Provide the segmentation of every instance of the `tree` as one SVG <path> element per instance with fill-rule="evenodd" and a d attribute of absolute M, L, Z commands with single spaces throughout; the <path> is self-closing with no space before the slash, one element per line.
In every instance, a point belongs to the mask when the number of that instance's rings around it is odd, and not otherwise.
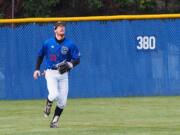
<path fill-rule="evenodd" d="M 61 1 L 59 0 L 37 0 L 39 1 L 35 0 L 25 0 L 27 1 L 23 1 L 23 7 L 24 17 L 47 17 L 51 16 L 51 15 L 53 12 L 54 8 L 56 5 L 57 4 Z"/>
<path fill-rule="evenodd" d="M 153 13 L 157 10 L 156 9 L 157 4 L 155 0 L 141 0 L 140 3 L 140 9 L 142 12 L 149 13 Z"/>
<path fill-rule="evenodd" d="M 145 0 L 14 0 L 15 2 L 15 18 L 24 17 L 51 17 L 72 16 L 82 16 L 103 15 L 110 15 L 131 14 L 142 14 L 163 13 L 179 13 L 180 9 L 180 1 L 178 0 Z M 0 0 L 0 18 L 11 18 L 11 1 L 13 0 Z"/>

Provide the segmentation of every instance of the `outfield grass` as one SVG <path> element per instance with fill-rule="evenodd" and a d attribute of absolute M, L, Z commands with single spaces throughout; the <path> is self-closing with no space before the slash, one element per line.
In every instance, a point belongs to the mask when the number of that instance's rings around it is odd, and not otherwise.
<path fill-rule="evenodd" d="M 50 129 L 49 125 L 52 115 L 48 118 L 44 118 L 42 111 L 43 110 L 45 101 L 43 100 L 4 101 L 0 101 L 0 135 L 180 135 L 180 97 L 138 97 L 134 98 L 110 98 L 88 99 L 68 99 L 68 105 L 64 111 L 61 120 L 61 126 L 57 129 Z"/>

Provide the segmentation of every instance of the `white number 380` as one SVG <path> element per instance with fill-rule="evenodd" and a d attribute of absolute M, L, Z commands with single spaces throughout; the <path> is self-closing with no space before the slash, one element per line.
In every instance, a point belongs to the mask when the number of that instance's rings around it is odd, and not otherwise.
<path fill-rule="evenodd" d="M 138 36 L 137 39 L 138 43 L 137 48 L 139 50 L 144 50 L 142 49 L 147 50 L 149 49 L 152 50 L 156 48 L 156 40 L 155 36 Z"/>

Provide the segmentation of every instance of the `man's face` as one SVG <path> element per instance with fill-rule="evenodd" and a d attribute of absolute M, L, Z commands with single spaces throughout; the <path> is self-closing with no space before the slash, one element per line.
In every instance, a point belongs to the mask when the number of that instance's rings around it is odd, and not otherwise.
<path fill-rule="evenodd" d="M 60 25 L 54 30 L 56 34 L 61 36 L 65 34 L 65 26 L 61 25 Z"/>

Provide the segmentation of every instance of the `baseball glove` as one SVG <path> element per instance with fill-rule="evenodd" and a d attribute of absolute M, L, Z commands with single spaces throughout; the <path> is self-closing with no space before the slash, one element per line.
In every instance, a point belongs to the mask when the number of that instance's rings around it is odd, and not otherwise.
<path fill-rule="evenodd" d="M 60 63 L 57 67 L 57 68 L 60 74 L 62 74 L 66 72 L 69 72 L 71 68 L 69 64 L 67 63 L 69 62 L 64 62 Z"/>

